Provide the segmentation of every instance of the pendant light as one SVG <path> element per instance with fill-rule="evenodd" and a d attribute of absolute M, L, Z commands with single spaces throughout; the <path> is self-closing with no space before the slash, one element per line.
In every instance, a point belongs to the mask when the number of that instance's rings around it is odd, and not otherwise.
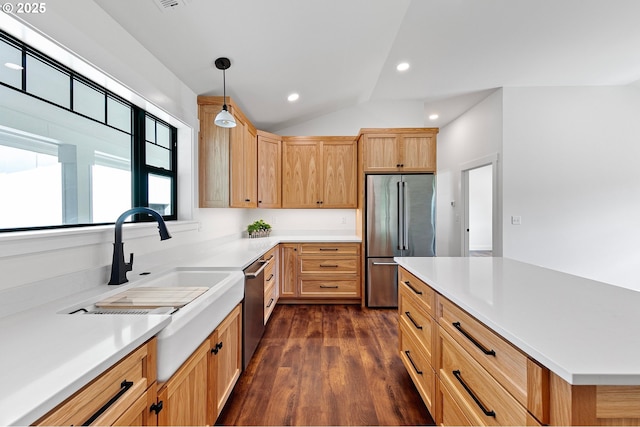
<path fill-rule="evenodd" d="M 225 70 L 230 68 L 231 64 L 229 59 L 225 57 L 220 57 L 215 60 L 215 64 L 216 68 L 223 71 L 223 105 L 222 109 L 216 117 L 214 121 L 215 125 L 225 128 L 231 128 L 236 126 L 236 122 L 234 118 L 228 111 L 226 103 L 226 89 Z"/>

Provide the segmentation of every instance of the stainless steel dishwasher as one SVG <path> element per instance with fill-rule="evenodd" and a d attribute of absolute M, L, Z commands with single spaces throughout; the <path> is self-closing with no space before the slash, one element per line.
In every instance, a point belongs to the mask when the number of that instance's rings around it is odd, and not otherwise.
<path fill-rule="evenodd" d="M 258 345 L 263 335 L 265 329 L 264 322 L 264 275 L 263 271 L 270 261 L 261 259 L 256 261 L 244 270 L 245 278 L 245 290 L 243 308 L 243 368 L 245 370 Z"/>

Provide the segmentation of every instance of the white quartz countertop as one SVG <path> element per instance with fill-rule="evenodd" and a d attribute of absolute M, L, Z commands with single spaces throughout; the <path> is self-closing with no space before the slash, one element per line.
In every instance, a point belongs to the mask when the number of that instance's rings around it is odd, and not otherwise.
<path fill-rule="evenodd" d="M 504 258 L 450 258 L 444 257 L 422 258 L 397 257 L 396 262 L 413 274 L 569 383 L 576 385 L 640 385 L 640 292 L 611 285 Z"/>
<path fill-rule="evenodd" d="M 0 353 L 0 425 L 27 425 L 34 422 L 147 340 L 160 332 L 171 322 L 171 315 L 144 315 L 88 316 L 60 314 L 60 311 L 89 298 L 97 297 L 114 289 L 104 284 L 89 285 L 82 293 L 62 296 L 53 302 L 33 307 L 15 314 L 0 318 L 0 342 L 2 346 Z M 266 238 L 251 239 L 245 238 L 233 239 L 222 244 L 212 241 L 202 252 L 174 265 L 163 264 L 156 269 L 152 269 L 152 275 L 176 267 L 193 267 L 217 269 L 243 269 L 248 266 L 265 252 L 281 242 L 361 242 L 356 235 L 325 235 L 309 233 L 298 235 L 284 235 Z M 31 296 L 14 294 L 14 297 L 24 300 Z M 132 271 L 128 276 L 133 282 L 137 278 Z M 33 292 L 33 288 L 29 286 L 28 291 Z"/>

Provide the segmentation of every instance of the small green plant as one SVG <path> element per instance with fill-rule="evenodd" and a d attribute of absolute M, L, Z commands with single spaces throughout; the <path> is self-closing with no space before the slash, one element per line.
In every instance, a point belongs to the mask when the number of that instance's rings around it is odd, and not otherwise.
<path fill-rule="evenodd" d="M 259 237 L 264 236 L 268 236 L 272 226 L 265 222 L 265 221 L 261 219 L 254 222 L 247 227 L 247 231 L 250 236 L 257 236 Z"/>

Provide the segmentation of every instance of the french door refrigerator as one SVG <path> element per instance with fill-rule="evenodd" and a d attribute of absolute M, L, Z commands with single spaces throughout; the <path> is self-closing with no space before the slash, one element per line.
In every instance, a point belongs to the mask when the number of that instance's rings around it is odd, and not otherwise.
<path fill-rule="evenodd" d="M 397 292 L 397 264 L 393 261 L 393 256 L 418 256 L 422 257 L 435 256 L 435 176 L 431 174 L 421 174 L 417 175 L 366 175 L 366 299 L 368 307 L 398 307 Z"/>

